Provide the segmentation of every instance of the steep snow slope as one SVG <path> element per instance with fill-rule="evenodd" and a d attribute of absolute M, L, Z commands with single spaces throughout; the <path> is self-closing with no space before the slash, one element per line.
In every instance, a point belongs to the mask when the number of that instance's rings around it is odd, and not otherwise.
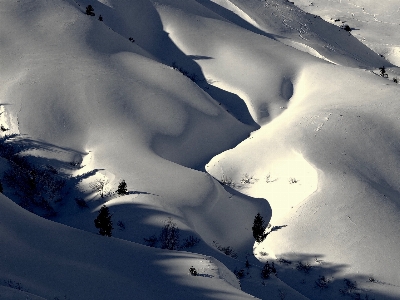
<path fill-rule="evenodd" d="M 232 10 L 232 4 L 238 9 L 244 13 L 256 24 L 252 31 L 260 33 L 257 29 L 261 30 L 261 34 L 271 37 L 297 49 L 311 54 L 317 57 L 342 65 L 366 68 L 376 68 L 384 65 L 389 66 L 390 64 L 368 48 L 346 31 L 323 20 L 315 15 L 307 13 L 297 7 L 289 1 L 283 0 L 249 1 L 237 0 L 223 1 L 223 3 L 232 3 L 229 5 L 223 5 L 228 9 Z"/>
<path fill-rule="evenodd" d="M 370 48 L 384 57 L 393 64 L 399 66 L 400 64 L 400 41 L 398 33 L 400 25 L 398 21 L 400 14 L 399 5 L 398 1 L 392 0 L 381 2 L 377 5 L 376 3 L 366 0 L 337 1 L 325 0 L 310 1 L 300 0 L 294 3 L 305 11 L 321 16 L 324 20 L 338 25 L 347 24 L 353 29 L 352 34 Z"/>

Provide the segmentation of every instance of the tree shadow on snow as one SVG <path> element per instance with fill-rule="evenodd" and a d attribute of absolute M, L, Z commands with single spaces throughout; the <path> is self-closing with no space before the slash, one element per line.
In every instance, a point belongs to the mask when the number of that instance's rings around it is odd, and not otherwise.
<path fill-rule="evenodd" d="M 323 260 L 323 256 L 318 254 L 292 253 L 281 254 L 276 260 L 269 259 L 270 265 L 273 261 L 277 272 L 276 276 L 289 286 L 310 299 L 370 299 L 384 299 L 393 300 L 399 298 L 390 294 L 383 293 L 381 288 L 377 289 L 378 285 L 385 285 L 389 288 L 394 286 L 387 283 L 382 282 L 370 275 L 356 274 L 349 274 L 344 277 L 340 274 L 350 267 L 344 264 L 327 262 Z M 261 295 L 254 295 L 259 297 Z"/>
<path fill-rule="evenodd" d="M 166 286 L 180 286 L 180 289 L 174 289 L 174 295 L 162 295 L 162 299 L 237 299 L 248 298 L 249 296 L 239 289 L 236 289 L 220 277 L 209 274 L 205 274 L 201 273 L 196 276 L 192 276 L 189 271 L 189 269 L 194 262 L 194 266 L 198 271 L 199 266 L 206 269 L 212 266 L 210 260 L 206 257 L 200 257 L 196 254 L 188 253 L 177 253 L 173 251 L 166 251 L 159 254 L 159 261 L 157 261 L 150 267 L 157 271 L 162 272 L 162 278 L 167 280 L 161 283 Z M 160 265 L 163 265 L 165 260 L 169 261 L 176 266 L 178 266 L 178 270 L 175 268 L 172 275 L 167 268 L 160 269 Z M 214 272 L 217 270 L 211 270 Z M 197 261 L 199 265 L 196 264 Z"/>
<path fill-rule="evenodd" d="M 195 60 L 204 60 L 213 59 L 213 58 L 208 56 L 194 55 L 188 55 L 188 58 Z"/>

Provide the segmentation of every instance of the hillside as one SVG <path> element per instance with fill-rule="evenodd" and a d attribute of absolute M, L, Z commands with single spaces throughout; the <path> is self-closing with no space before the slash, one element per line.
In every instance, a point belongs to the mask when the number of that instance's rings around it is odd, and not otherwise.
<path fill-rule="evenodd" d="M 398 167 L 400 163 L 398 136 L 398 85 L 393 80 L 400 74 L 395 53 L 386 60 L 376 42 L 365 43 L 355 30 L 348 32 L 326 16 L 337 17 L 337 6 L 329 1 L 292 3 L 284 0 L 249 1 L 235 0 L 134 0 L 52 0 L 0 2 L 0 85 L 1 165 L 4 194 L 1 198 L 1 251 L 4 263 L 0 269 L 0 294 L 8 299 L 133 299 L 220 299 L 335 299 L 339 297 L 389 299 L 399 298 L 399 238 L 395 230 L 400 224 Z M 114 230 L 112 238 L 99 236 L 93 221 L 104 203 L 111 210 Z M 168 224 L 174 224 L 180 231 L 180 246 L 174 250 L 160 249 L 160 232 Z M 257 212 L 272 226 L 263 243 L 254 243 L 252 224 Z M 275 262 L 279 274 L 263 280 L 259 274 L 266 261 Z M 388 27 L 360 26 L 359 35 L 376 37 Z M 379 13 L 392 20 L 387 11 L 396 6 L 389 1 Z M 123 196 L 115 192 L 123 179 L 129 191 Z M 89 4 L 93 6 L 95 17 L 84 13 Z M 189 276 L 190 266 L 195 267 L 201 276 Z M 387 79 L 379 75 L 381 66 L 386 67 Z M 242 269 L 245 274 L 240 280 L 233 275 Z M 301 267 L 308 264 L 311 270 L 303 273 Z M 326 279 L 326 286 L 321 287 L 321 275 Z M 190 239 L 197 242 L 185 246 Z"/>

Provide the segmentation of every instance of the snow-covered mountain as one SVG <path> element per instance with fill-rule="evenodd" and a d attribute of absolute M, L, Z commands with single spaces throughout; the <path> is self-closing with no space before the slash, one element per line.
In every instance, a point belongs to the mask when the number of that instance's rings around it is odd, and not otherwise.
<path fill-rule="evenodd" d="M 7 299 L 224 299 L 337 299 L 341 297 L 359 299 L 396 299 L 400 297 L 400 235 L 396 234 L 400 223 L 398 170 L 400 166 L 398 77 L 397 4 L 389 0 L 377 8 L 365 0 L 291 2 L 284 0 L 97 0 L 59 0 L 9 1 L 0 1 L 0 122 L 2 139 L 0 143 L 2 179 L 0 250 L 3 262 L 0 267 L 0 296 Z M 94 222 L 103 204 L 111 211 L 114 230 L 111 238 L 98 235 Z M 172 250 L 159 249 L 160 232 L 169 224 L 179 229 L 181 243 Z M 259 212 L 268 226 L 263 243 L 255 243 L 252 232 L 253 220 Z M 275 265 L 278 274 L 263 279 L 260 272 L 267 261 Z M 127 183 L 128 194 L 121 195 L 115 192 L 122 179 Z M 189 269 L 193 265 L 199 276 L 190 276 Z M 93 16 L 85 12 L 90 4 Z"/>

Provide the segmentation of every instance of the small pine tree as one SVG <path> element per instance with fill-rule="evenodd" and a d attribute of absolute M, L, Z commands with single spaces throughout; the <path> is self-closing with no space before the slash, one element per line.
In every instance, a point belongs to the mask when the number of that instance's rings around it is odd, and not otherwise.
<path fill-rule="evenodd" d="M 384 66 L 380 68 L 379 67 L 380 72 L 380 76 L 385 77 L 383 78 L 388 78 L 388 73 L 387 75 L 386 70 Z"/>
<path fill-rule="evenodd" d="M 111 219 L 112 215 L 110 215 L 109 210 L 107 206 L 103 205 L 101 208 L 97 217 L 94 221 L 95 225 L 95 227 L 99 229 L 99 234 L 103 236 L 107 236 L 111 237 L 113 228 L 112 225 L 112 221 Z"/>
<path fill-rule="evenodd" d="M 86 14 L 91 16 L 95 16 L 94 9 L 92 6 L 93 5 L 88 5 L 86 8 Z"/>
<path fill-rule="evenodd" d="M 265 238 L 264 232 L 266 228 L 263 218 L 260 214 L 259 212 L 255 217 L 252 229 L 253 233 L 253 236 L 258 243 L 262 242 Z"/>
<path fill-rule="evenodd" d="M 0 193 L 3 193 L 3 189 L 4 191 L 2 183 L 0 181 Z"/>
<path fill-rule="evenodd" d="M 346 24 L 346 25 L 343 26 L 343 29 L 346 31 L 351 32 L 352 30 L 350 26 Z"/>
<path fill-rule="evenodd" d="M 128 193 L 127 189 L 127 185 L 125 181 L 126 180 L 123 180 L 119 183 L 117 191 L 118 196 L 119 195 L 127 195 Z"/>
<path fill-rule="evenodd" d="M 198 274 L 196 270 L 192 265 L 189 269 L 191 275 L 193 276 L 197 276 Z"/>
<path fill-rule="evenodd" d="M 103 18 L 100 14 L 98 20 L 101 21 L 103 21 Z"/>

